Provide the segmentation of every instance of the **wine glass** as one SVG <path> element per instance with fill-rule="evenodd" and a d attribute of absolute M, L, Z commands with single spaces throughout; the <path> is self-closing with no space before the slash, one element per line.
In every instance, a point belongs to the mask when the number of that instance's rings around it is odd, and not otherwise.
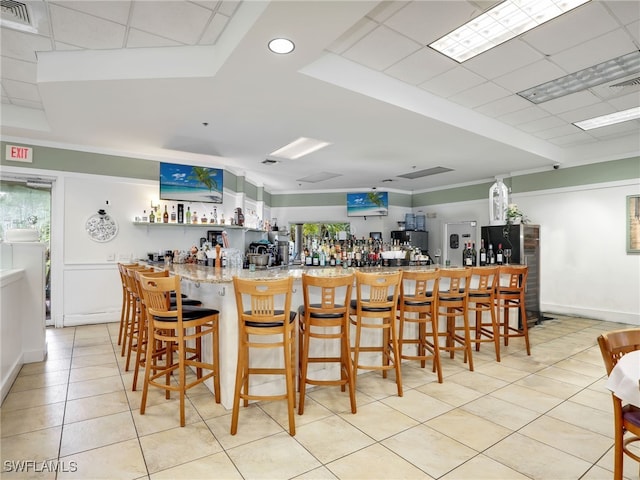
<path fill-rule="evenodd" d="M 512 255 L 512 249 L 508 248 L 507 248 L 505 249 L 504 250 L 504 255 L 506 260 L 505 264 L 508 265 L 509 265 L 509 260 Z"/>

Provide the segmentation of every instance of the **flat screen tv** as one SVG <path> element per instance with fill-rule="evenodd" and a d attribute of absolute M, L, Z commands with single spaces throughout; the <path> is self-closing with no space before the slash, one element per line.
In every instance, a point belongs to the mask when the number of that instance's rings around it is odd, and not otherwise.
<path fill-rule="evenodd" d="M 371 191 L 373 192 L 351 193 L 347 193 L 347 216 L 383 216 L 388 215 L 388 192 L 381 192 Z"/>
<path fill-rule="evenodd" d="M 184 165 L 180 164 L 160 163 L 160 192 L 159 196 L 161 200 L 169 200 L 191 202 L 223 203 L 223 170 L 219 169 Z"/>

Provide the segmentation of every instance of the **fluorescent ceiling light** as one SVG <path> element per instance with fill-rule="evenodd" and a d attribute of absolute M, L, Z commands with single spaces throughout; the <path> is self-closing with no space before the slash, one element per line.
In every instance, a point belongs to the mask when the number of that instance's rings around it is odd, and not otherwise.
<path fill-rule="evenodd" d="M 640 118 L 640 106 L 625 110 L 581 121 L 572 123 L 583 130 L 589 130 L 615 124 Z"/>
<path fill-rule="evenodd" d="M 590 0 L 506 0 L 453 31 L 430 44 L 430 47 L 461 63 L 502 43 L 526 32 L 585 3 Z"/>
<path fill-rule="evenodd" d="M 537 104 L 551 100 L 580 91 L 640 72 L 640 51 L 635 51 L 601 63 L 517 93 L 522 97 Z"/>
<path fill-rule="evenodd" d="M 288 159 L 296 159 L 330 145 L 331 143 L 310 138 L 301 137 L 285 146 L 271 153 L 270 156 Z"/>
<path fill-rule="evenodd" d="M 300 182 L 312 183 L 316 183 L 334 178 L 341 176 L 341 174 L 334 173 L 328 172 L 322 172 L 314 174 L 301 178 L 296 180 Z"/>
<path fill-rule="evenodd" d="M 294 50 L 295 46 L 291 40 L 284 38 L 275 38 L 268 43 L 268 47 L 272 52 L 280 54 L 286 54 L 290 53 Z"/>

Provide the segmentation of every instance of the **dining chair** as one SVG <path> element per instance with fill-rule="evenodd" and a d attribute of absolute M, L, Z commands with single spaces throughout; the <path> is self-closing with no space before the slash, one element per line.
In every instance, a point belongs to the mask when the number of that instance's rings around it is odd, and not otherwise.
<path fill-rule="evenodd" d="M 141 416 L 145 413 L 149 386 L 157 387 L 165 390 L 167 400 L 173 390 L 179 392 L 180 415 L 180 425 L 185 426 L 185 398 L 187 390 L 209 379 L 213 380 L 215 402 L 220 404 L 219 341 L 219 311 L 205 307 L 182 305 L 181 278 L 177 275 L 166 277 L 147 277 L 141 274 L 139 278 L 147 319 L 147 334 L 144 384 L 140 409 Z M 196 342 L 209 336 L 211 340 L 211 360 L 202 359 L 202 353 L 195 353 L 189 349 L 189 342 Z M 195 380 L 187 382 L 187 367 L 198 370 L 203 369 L 210 371 L 205 375 L 196 375 Z M 178 374 L 177 384 L 171 382 L 171 374 Z M 175 306 L 172 306 L 171 295 L 175 291 Z M 162 350 L 158 351 L 159 345 L 163 345 Z M 174 361 L 174 353 L 178 354 Z M 164 378 L 164 383 L 159 380 Z"/>
<path fill-rule="evenodd" d="M 401 369 L 401 363 L 396 322 L 399 288 L 402 277 L 402 271 L 397 271 L 380 273 L 356 271 L 356 299 L 351 301 L 350 310 L 351 324 L 355 326 L 356 331 L 354 344 L 352 348 L 353 354 L 354 382 L 357 377 L 358 369 L 380 371 L 385 379 L 389 370 L 394 370 L 396 379 L 397 391 L 399 398 L 403 396 Z M 381 352 L 382 356 L 381 365 L 362 364 L 361 353 Z M 373 338 L 370 334 L 367 342 L 363 335 L 367 330 L 369 334 L 381 333 L 381 339 Z M 373 342 L 380 343 L 374 346 Z"/>
<path fill-rule="evenodd" d="M 423 369 L 428 359 L 433 361 L 433 371 L 437 374 L 438 382 L 442 383 L 442 371 L 440 359 L 440 352 L 438 334 L 438 304 L 437 299 L 439 287 L 440 271 L 435 270 L 404 271 L 400 286 L 398 315 L 399 325 L 399 333 L 398 338 L 400 358 L 410 360 L 419 360 Z M 404 347 L 415 345 L 415 350 L 411 353 Z M 414 327 L 415 335 L 410 337 L 410 327 Z"/>
<path fill-rule="evenodd" d="M 302 285 L 304 304 L 299 307 L 298 339 L 299 343 L 299 394 L 298 413 L 303 415 L 306 390 L 306 385 L 325 385 L 340 386 L 343 392 L 348 386 L 351 412 L 356 414 L 355 383 L 350 351 L 349 318 L 349 309 L 354 278 L 353 273 L 336 276 L 321 276 L 303 273 L 302 278 Z M 310 364 L 324 364 L 337 363 L 339 368 L 339 378 L 321 378 L 310 376 L 308 368 Z M 338 355 L 329 355 L 329 348 L 337 344 Z M 324 355 L 312 354 L 312 343 L 314 352 L 323 352 Z"/>
<path fill-rule="evenodd" d="M 238 357 L 230 434 L 237 434 L 240 400 L 246 408 L 251 400 L 287 400 L 289 431 L 290 435 L 295 435 L 295 359 L 296 355 L 295 340 L 295 324 L 296 312 L 291 310 L 291 302 L 293 283 L 293 277 L 258 279 L 240 278 L 234 275 L 233 280 L 235 294 L 238 323 Z M 257 375 L 283 375 L 285 382 L 285 393 L 254 393 L 250 391 L 251 384 L 250 377 Z M 268 350 L 282 348 L 282 362 L 277 365 L 265 364 L 269 359 Z M 264 354 L 252 364 L 250 357 L 252 349 L 257 355 L 259 350 Z"/>
<path fill-rule="evenodd" d="M 623 405 L 623 401 L 612 392 L 614 424 L 614 480 L 623 480 L 623 453 L 640 463 L 640 453 L 634 453 L 629 446 L 635 442 L 640 442 L 640 407 L 629 404 Z M 598 337 L 598 342 L 608 377 L 622 356 L 633 351 L 640 351 L 640 328 L 621 329 L 604 333 Z M 625 439 L 626 433 L 631 434 Z"/>
<path fill-rule="evenodd" d="M 504 346 L 508 346 L 509 339 L 515 337 L 524 337 L 527 355 L 531 355 L 530 345 L 525 304 L 525 296 L 528 273 L 528 266 L 524 265 L 500 265 L 499 270 L 498 284 L 496 288 L 495 301 L 498 318 L 498 322 L 501 330 L 500 335 L 504 342 Z M 516 318 L 514 322 L 510 321 L 510 310 L 515 310 Z"/>

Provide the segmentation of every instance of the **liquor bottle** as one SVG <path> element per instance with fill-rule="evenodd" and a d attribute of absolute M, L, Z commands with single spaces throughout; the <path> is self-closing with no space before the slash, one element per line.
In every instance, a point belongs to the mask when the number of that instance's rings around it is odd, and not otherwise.
<path fill-rule="evenodd" d="M 165 207 L 163 215 L 163 223 L 169 223 L 169 214 L 167 209 L 167 205 L 165 205 Z"/>
<path fill-rule="evenodd" d="M 490 265 L 494 265 L 496 261 L 495 256 L 493 249 L 493 246 L 490 242 L 489 247 L 488 254 L 488 262 Z"/>
<path fill-rule="evenodd" d="M 146 210 L 143 210 L 142 218 L 142 222 L 148 222 L 149 220 Z"/>
<path fill-rule="evenodd" d="M 184 223 L 184 204 L 180 203 L 178 205 L 178 209 L 177 222 L 181 224 Z"/>
<path fill-rule="evenodd" d="M 197 213 L 195 210 L 191 215 L 191 223 L 196 224 L 198 223 L 198 218 Z"/>
<path fill-rule="evenodd" d="M 484 243 L 484 239 L 481 239 L 480 258 L 480 266 L 486 266 L 487 264 L 487 254 Z"/>
<path fill-rule="evenodd" d="M 204 224 L 207 223 L 206 213 L 205 214 L 204 213 L 200 219 L 200 222 Z"/>
<path fill-rule="evenodd" d="M 473 242 L 472 245 L 471 252 L 472 266 L 477 266 L 477 252 L 475 246 L 475 242 Z"/>
<path fill-rule="evenodd" d="M 155 217 L 153 209 L 150 211 L 149 218 L 149 222 L 151 223 L 155 223 Z"/>
<path fill-rule="evenodd" d="M 187 224 L 191 224 L 191 217 L 190 206 L 187 207 L 186 218 L 186 222 Z"/>
<path fill-rule="evenodd" d="M 211 223 L 217 224 L 218 223 L 217 218 L 217 210 L 214 206 L 214 209 L 211 220 Z"/>
<path fill-rule="evenodd" d="M 466 266 L 473 266 L 472 263 L 472 258 L 471 243 L 466 244 L 468 243 L 465 242 L 465 247 L 463 251 L 463 265 Z"/>
<path fill-rule="evenodd" d="M 498 265 L 502 265 L 503 263 L 503 253 L 502 244 L 500 243 L 496 252 L 496 262 Z"/>
<path fill-rule="evenodd" d="M 171 219 L 170 217 L 171 223 L 176 223 L 177 220 L 175 208 L 175 205 L 172 206 Z"/>

